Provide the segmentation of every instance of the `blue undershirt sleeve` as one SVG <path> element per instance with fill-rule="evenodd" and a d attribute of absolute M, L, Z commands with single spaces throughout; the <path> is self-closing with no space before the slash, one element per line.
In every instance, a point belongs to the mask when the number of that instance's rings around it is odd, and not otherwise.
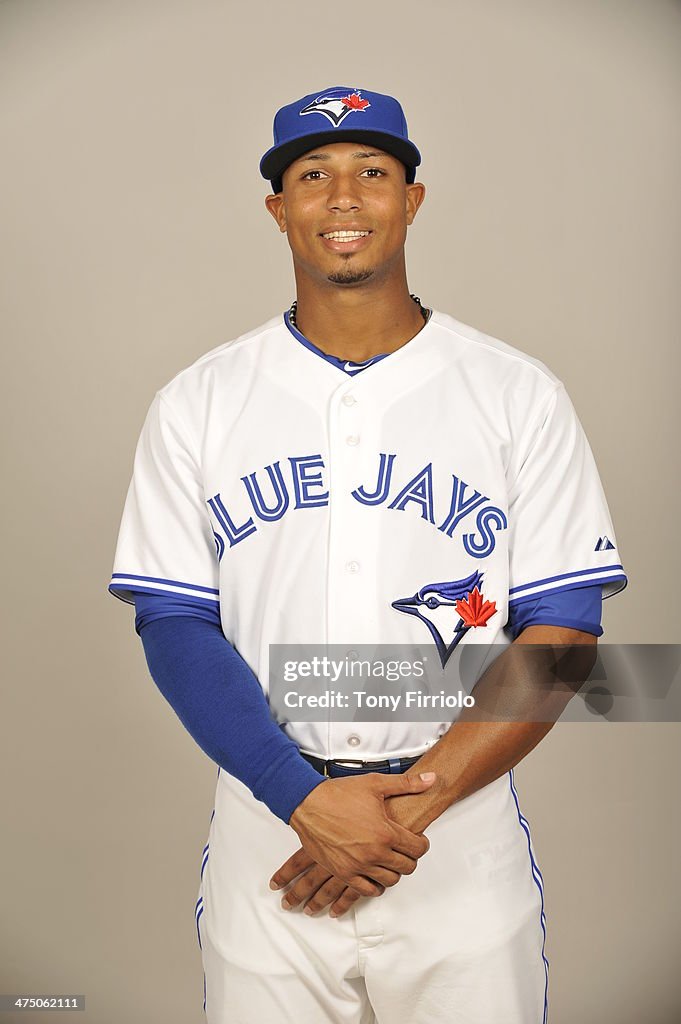
<path fill-rule="evenodd" d="M 568 627 L 600 636 L 604 633 L 601 625 L 602 611 L 602 588 L 599 584 L 567 590 L 544 592 L 536 596 L 510 602 L 507 628 L 510 632 L 513 640 L 526 628 L 531 625 L 551 625 Z"/>
<path fill-rule="evenodd" d="M 217 615 L 207 606 L 205 613 L 192 614 L 191 605 L 182 607 L 182 600 L 173 608 L 173 597 L 135 593 L 136 627 L 142 642 L 148 667 L 153 680 L 184 726 L 204 752 L 223 769 L 240 781 L 279 818 L 287 824 L 293 811 L 314 788 L 325 780 L 301 755 L 298 747 L 272 718 L 267 700 L 254 673 L 226 638 Z"/>

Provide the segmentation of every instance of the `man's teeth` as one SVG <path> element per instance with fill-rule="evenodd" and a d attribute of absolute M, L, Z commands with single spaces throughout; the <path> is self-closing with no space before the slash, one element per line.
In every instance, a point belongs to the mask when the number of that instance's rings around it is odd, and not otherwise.
<path fill-rule="evenodd" d="M 365 236 L 369 234 L 369 231 L 344 231 L 335 231 L 323 234 L 324 238 L 332 240 L 348 241 L 357 239 Z"/>

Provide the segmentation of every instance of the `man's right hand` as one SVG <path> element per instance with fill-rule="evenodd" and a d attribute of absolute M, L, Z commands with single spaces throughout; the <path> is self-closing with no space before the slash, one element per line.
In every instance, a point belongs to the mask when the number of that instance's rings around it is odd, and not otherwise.
<path fill-rule="evenodd" d="M 435 773 L 426 773 L 426 777 L 370 773 L 351 777 L 330 779 L 313 789 L 294 811 L 289 822 L 296 832 L 304 849 L 319 865 L 366 897 L 381 894 L 384 887 L 394 885 L 402 874 L 413 873 L 417 861 L 430 847 L 426 836 L 415 834 L 391 819 L 385 808 L 385 799 L 392 796 L 422 793 L 435 782 Z"/>

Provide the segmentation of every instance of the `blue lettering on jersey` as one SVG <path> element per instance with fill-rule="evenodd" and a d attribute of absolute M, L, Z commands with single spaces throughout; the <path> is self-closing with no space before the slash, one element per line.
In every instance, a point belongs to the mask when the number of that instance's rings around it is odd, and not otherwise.
<path fill-rule="evenodd" d="M 494 549 L 496 542 L 495 536 L 490 527 L 490 523 L 498 530 L 507 528 L 507 517 L 498 507 L 490 506 L 480 510 L 476 518 L 476 526 L 482 538 L 481 542 L 476 539 L 476 535 L 472 533 L 464 535 L 463 544 L 467 554 L 477 558 L 483 558 L 490 554 Z"/>
<path fill-rule="evenodd" d="M 241 526 L 236 526 L 222 501 L 219 493 L 207 501 L 212 509 L 219 524 L 222 528 L 228 540 L 231 547 L 248 536 L 256 532 L 257 528 L 254 523 L 252 518 L 247 519 Z"/>
<path fill-rule="evenodd" d="M 289 495 L 284 483 L 279 461 L 265 467 L 270 479 L 275 498 L 275 504 L 270 507 L 265 504 L 260 486 L 257 481 L 255 472 L 241 477 L 250 499 L 251 503 L 259 518 L 265 521 L 275 521 L 281 518 L 287 510 L 289 503 Z"/>
<path fill-rule="evenodd" d="M 448 515 L 438 529 L 446 533 L 451 537 L 454 529 L 464 517 L 489 500 L 487 496 L 482 495 L 477 489 L 469 498 L 464 497 L 469 485 L 453 474 L 453 483 L 450 509 Z"/>
<path fill-rule="evenodd" d="M 352 496 L 361 503 L 369 505 L 375 505 L 383 503 L 386 499 L 389 492 L 392 475 L 393 463 L 397 455 L 393 454 L 388 456 L 384 453 L 380 453 L 378 475 L 376 487 L 373 492 L 368 492 L 363 485 L 351 492 Z"/>
<path fill-rule="evenodd" d="M 429 464 L 407 483 L 394 500 L 390 503 L 389 508 L 393 509 L 404 510 L 408 502 L 414 502 L 421 507 L 421 516 L 434 524 L 433 500 L 432 464 Z"/>
<path fill-rule="evenodd" d="M 489 497 L 453 473 L 448 490 L 448 508 L 441 523 L 436 524 L 435 507 L 435 484 L 432 461 L 428 463 L 404 482 L 404 476 L 392 486 L 396 453 L 379 453 L 376 476 L 369 482 L 362 484 L 350 492 L 355 501 L 368 506 L 386 505 L 391 510 L 405 512 L 410 505 L 415 505 L 423 519 L 451 538 L 462 524 L 467 524 L 474 512 L 475 530 L 459 531 L 460 539 L 467 554 L 475 558 L 486 558 L 496 547 L 496 532 L 507 529 L 507 517 L 503 510 L 490 502 Z M 264 466 L 267 482 L 259 482 L 257 469 L 240 477 L 243 486 L 249 509 L 240 513 L 241 523 L 237 525 L 236 514 L 231 515 L 219 491 L 207 501 L 221 533 L 212 525 L 219 561 L 226 550 L 225 540 L 230 548 L 258 531 L 257 521 L 271 523 L 278 521 L 291 509 L 319 508 L 329 505 L 329 493 L 324 480 L 325 464 L 320 454 L 288 457 L 290 468 L 290 484 L 285 480 L 280 461 Z M 238 506 L 239 499 L 235 496 L 233 505 Z"/>
<path fill-rule="evenodd" d="M 309 456 L 293 457 L 289 458 L 293 472 L 293 481 L 296 498 L 296 508 L 309 507 L 320 507 L 328 504 L 329 491 L 314 495 L 314 488 L 323 487 L 321 469 L 325 468 L 320 454 Z M 318 467 L 320 472 L 311 472 Z"/>

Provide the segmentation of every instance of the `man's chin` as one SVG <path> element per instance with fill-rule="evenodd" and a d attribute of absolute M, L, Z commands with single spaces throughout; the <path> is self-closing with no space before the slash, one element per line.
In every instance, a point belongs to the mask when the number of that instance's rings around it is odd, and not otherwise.
<path fill-rule="evenodd" d="M 327 280 L 332 283 L 340 285 L 353 285 L 361 283 L 372 277 L 374 273 L 374 269 L 354 269 L 349 268 L 337 271 L 328 275 Z"/>

